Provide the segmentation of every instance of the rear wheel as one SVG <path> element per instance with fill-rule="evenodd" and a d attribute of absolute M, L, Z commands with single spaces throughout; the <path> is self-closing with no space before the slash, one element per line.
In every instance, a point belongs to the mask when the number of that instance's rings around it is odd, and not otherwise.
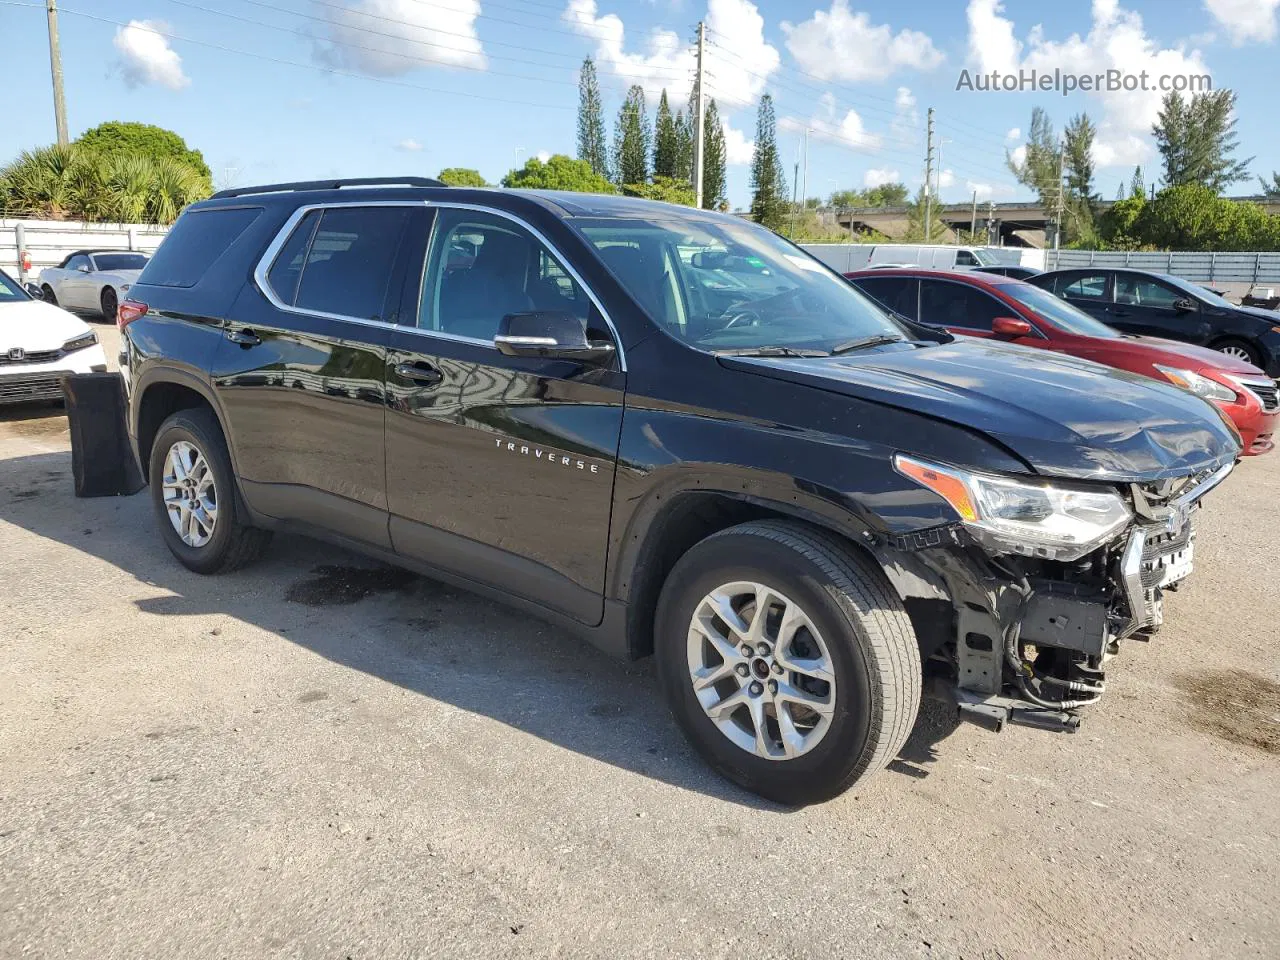
<path fill-rule="evenodd" d="M 1245 341 L 1236 339 L 1232 339 L 1219 342 L 1213 346 L 1218 351 L 1239 360 L 1261 367 L 1261 360 L 1257 350 L 1251 345 Z"/>
<path fill-rule="evenodd" d="M 206 574 L 228 572 L 248 564 L 259 556 L 271 538 L 269 532 L 251 526 L 241 517 L 235 493 L 233 472 L 223 433 L 211 411 L 199 408 L 179 411 L 166 419 L 159 429 L 152 448 L 149 473 L 151 496 L 165 544 L 180 562 L 193 571 Z"/>
<path fill-rule="evenodd" d="M 103 318 L 109 322 L 116 322 L 118 303 L 118 296 L 112 287 L 105 287 L 101 294 L 100 302 Z"/>
<path fill-rule="evenodd" d="M 53 305 L 57 305 L 58 302 L 54 291 L 50 285 L 44 284 L 41 288 L 44 301 Z"/>
<path fill-rule="evenodd" d="M 765 797 L 786 804 L 814 803 L 834 797 L 882 768 L 900 750 L 912 729 L 919 704 L 922 678 L 918 644 L 899 597 L 876 565 L 834 536 L 799 523 L 772 519 L 744 524 L 713 535 L 686 552 L 669 575 L 657 608 L 655 646 L 662 689 L 680 726 L 705 759 L 725 777 Z"/>

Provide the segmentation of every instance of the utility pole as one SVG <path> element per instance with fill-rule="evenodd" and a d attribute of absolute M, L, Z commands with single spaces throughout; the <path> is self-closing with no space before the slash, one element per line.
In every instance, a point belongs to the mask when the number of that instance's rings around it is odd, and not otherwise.
<path fill-rule="evenodd" d="M 925 203 L 924 216 L 924 239 L 926 243 L 930 241 L 932 209 L 931 196 L 934 155 L 933 135 L 934 127 L 934 108 L 929 107 L 927 113 L 927 148 L 925 162 L 926 162 L 924 182 Z"/>
<path fill-rule="evenodd" d="M 972 195 L 971 223 L 970 234 L 970 242 L 973 243 L 976 235 L 976 218 L 977 196 L 977 190 L 975 189 Z"/>
<path fill-rule="evenodd" d="M 808 153 L 808 146 L 810 129 L 806 127 L 804 132 L 803 147 L 803 157 L 804 161 L 802 185 L 800 192 L 801 204 L 807 204 L 807 193 Z"/>
<path fill-rule="evenodd" d="M 703 168 L 704 162 L 704 140 L 705 112 L 704 105 L 705 23 L 700 21 L 698 25 L 697 40 L 696 75 L 696 108 L 697 114 L 695 126 L 694 161 L 694 175 L 695 207 L 699 209 L 703 208 L 704 186 Z"/>
<path fill-rule="evenodd" d="M 1063 180 L 1065 147 L 1064 142 L 1060 142 L 1058 173 L 1058 186 L 1055 219 L 1054 244 L 1055 255 L 1059 250 L 1060 237 L 1062 225 L 1064 191 Z M 1057 260 L 1055 256 L 1055 265 Z"/>
<path fill-rule="evenodd" d="M 56 129 L 58 145 L 66 147 L 69 143 L 59 39 L 56 0 L 46 0 L 46 6 Z"/>
<path fill-rule="evenodd" d="M 799 208 L 798 197 L 800 185 L 800 162 L 798 156 L 794 165 L 793 182 L 793 207 L 790 236 L 794 240 L 796 225 L 799 215 Z"/>
<path fill-rule="evenodd" d="M 990 199 L 988 207 L 988 220 L 987 224 L 988 236 L 988 244 L 992 246 L 998 246 L 998 238 L 996 230 L 995 216 L 995 203 Z"/>

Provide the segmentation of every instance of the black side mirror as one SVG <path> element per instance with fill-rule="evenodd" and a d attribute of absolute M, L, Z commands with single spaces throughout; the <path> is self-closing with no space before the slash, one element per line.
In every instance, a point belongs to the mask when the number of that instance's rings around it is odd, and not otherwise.
<path fill-rule="evenodd" d="M 33 282 L 28 282 L 24 284 L 25 290 L 29 295 L 38 300 L 44 300 L 44 294 L 42 288 L 37 284 Z"/>
<path fill-rule="evenodd" d="M 521 357 L 536 357 L 575 360 L 585 363 L 605 365 L 612 360 L 616 349 L 611 342 L 589 340 L 583 321 L 567 311 L 544 310 L 509 314 L 502 318 L 494 342 L 497 349 L 506 356 Z"/>
<path fill-rule="evenodd" d="M 1197 302 L 1189 298 L 1182 298 L 1174 302 L 1173 307 L 1177 313 L 1194 312 L 1197 308 Z"/>

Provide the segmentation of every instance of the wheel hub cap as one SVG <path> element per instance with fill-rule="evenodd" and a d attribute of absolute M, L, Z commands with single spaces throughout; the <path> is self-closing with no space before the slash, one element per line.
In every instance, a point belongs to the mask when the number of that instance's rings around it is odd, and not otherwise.
<path fill-rule="evenodd" d="M 745 751 L 770 760 L 788 760 L 813 750 L 829 730 L 835 707 L 836 685 L 833 658 L 812 620 L 796 602 L 768 586 L 753 582 L 731 582 L 714 589 L 697 604 L 690 622 L 687 644 L 688 666 L 694 693 L 707 716 L 730 741 Z"/>
<path fill-rule="evenodd" d="M 194 444 L 187 441 L 178 441 L 171 446 L 166 456 L 162 484 L 162 496 L 167 515 L 175 530 L 186 545 L 201 548 L 212 538 L 217 523 L 218 505 L 216 485 L 206 457 Z"/>

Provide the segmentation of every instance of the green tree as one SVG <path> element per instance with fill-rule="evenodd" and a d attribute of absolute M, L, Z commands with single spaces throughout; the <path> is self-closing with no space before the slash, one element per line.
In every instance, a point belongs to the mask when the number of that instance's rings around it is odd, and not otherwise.
<path fill-rule="evenodd" d="M 678 176 L 691 182 L 693 174 L 693 141 L 694 137 L 689 116 L 682 112 L 677 112 L 674 123 L 676 139 L 676 151 L 675 169 Z"/>
<path fill-rule="evenodd" d="M 577 155 L 579 159 L 587 162 L 598 176 L 608 176 L 608 151 L 603 116 L 602 100 L 594 60 L 589 56 L 584 59 L 579 76 L 579 100 L 577 124 Z"/>
<path fill-rule="evenodd" d="M 156 126 L 137 122 L 108 121 L 86 131 L 75 141 L 77 145 L 100 154 L 126 153 L 142 155 L 152 159 L 167 157 L 187 163 L 212 185 L 211 172 L 199 150 L 189 148 L 184 139 L 173 131 Z"/>
<path fill-rule="evenodd" d="M 1135 249 L 1141 245 L 1134 226 L 1142 213 L 1146 203 L 1145 195 L 1139 189 L 1138 193 L 1117 201 L 1098 219 L 1098 232 L 1103 246 L 1115 249 Z"/>
<path fill-rule="evenodd" d="M 919 243 L 924 241 L 927 235 L 933 243 L 945 242 L 951 228 L 944 223 L 939 216 L 937 203 L 925 204 L 925 188 L 922 184 L 913 201 L 907 204 L 908 228 L 898 242 Z M 925 212 L 927 207 L 930 211 L 930 228 L 926 233 L 925 226 Z"/>
<path fill-rule="evenodd" d="M 829 205 L 841 209 L 868 207 L 891 207 L 907 205 L 910 194 L 906 185 L 900 182 L 890 182 L 864 190 L 848 189 L 833 192 L 829 199 Z"/>
<path fill-rule="evenodd" d="M 643 88 L 634 84 L 629 90 L 619 112 L 614 137 L 614 175 L 619 185 L 647 183 L 649 173 L 649 159 L 651 147 L 651 132 L 649 128 Z"/>
<path fill-rule="evenodd" d="M 1193 94 L 1189 102 L 1171 91 L 1162 99 L 1162 108 L 1151 130 L 1162 160 L 1165 186 L 1170 187 L 1194 184 L 1205 186 L 1217 195 L 1230 185 L 1248 179 L 1248 160 L 1235 160 L 1233 155 L 1238 145 L 1234 112 L 1237 97 L 1233 91 L 1222 89 L 1210 92 Z"/>
<path fill-rule="evenodd" d="M 663 88 L 658 105 L 655 122 L 653 162 L 653 177 L 677 178 L 677 164 L 678 142 L 675 120 L 671 113 L 666 90 Z"/>
<path fill-rule="evenodd" d="M 444 168 L 437 176 L 437 179 L 450 186 L 459 187 L 484 187 L 488 185 L 483 176 L 476 169 L 457 167 Z"/>
<path fill-rule="evenodd" d="M 1280 195 L 1280 172 L 1273 172 L 1270 182 L 1260 176 L 1259 181 L 1260 187 L 1264 195 L 1269 198 L 1274 198 Z"/>
<path fill-rule="evenodd" d="M 521 169 L 511 171 L 502 179 L 502 186 L 510 188 L 557 190 L 592 193 L 616 193 L 615 188 L 611 182 L 594 171 L 588 161 L 571 158 L 561 153 L 550 157 L 545 163 L 536 157 L 530 158 Z"/>
<path fill-rule="evenodd" d="M 781 231 L 791 207 L 786 197 L 786 181 L 779 155 L 776 140 L 776 119 L 772 97 L 766 93 L 760 100 L 750 179 L 752 195 L 750 210 L 753 219 L 775 231 Z"/>
<path fill-rule="evenodd" d="M 1091 153 L 1097 129 L 1087 114 L 1081 113 L 1071 119 L 1064 129 L 1063 160 L 1066 184 L 1065 214 L 1067 233 L 1072 240 L 1086 243 L 1096 237 L 1094 207 L 1098 199 L 1093 190 L 1094 165 Z"/>
<path fill-rule="evenodd" d="M 1130 184 L 1129 197 L 1145 197 L 1146 193 L 1143 171 L 1141 165 L 1136 165 L 1134 171 Z"/>
<path fill-rule="evenodd" d="M 727 154 L 723 124 L 719 116 L 718 108 L 714 99 L 710 99 L 707 105 L 704 124 L 703 177 L 703 209 L 718 209 L 727 201 Z"/>
<path fill-rule="evenodd" d="M 626 184 L 621 189 L 625 195 L 694 207 L 696 197 L 693 186 L 683 179 L 654 175 L 652 182 Z"/>

